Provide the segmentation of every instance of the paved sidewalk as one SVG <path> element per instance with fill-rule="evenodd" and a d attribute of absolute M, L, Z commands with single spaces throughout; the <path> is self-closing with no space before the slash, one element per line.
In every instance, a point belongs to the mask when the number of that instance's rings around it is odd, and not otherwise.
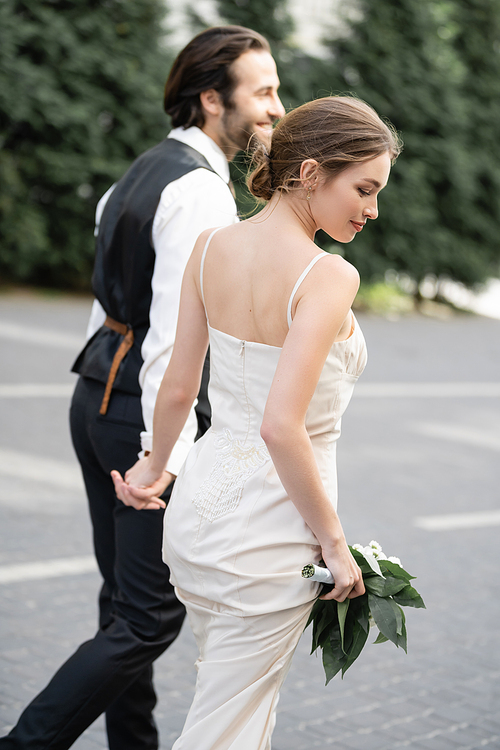
<path fill-rule="evenodd" d="M 498 645 L 500 612 L 498 549 L 500 514 L 498 471 L 500 444 L 500 321 L 463 315 L 444 321 L 414 316 L 395 321 L 359 316 L 369 346 L 369 364 L 345 417 L 339 452 L 340 513 L 350 542 L 367 543 L 375 537 L 387 553 L 397 555 L 417 578 L 416 585 L 427 603 L 428 610 L 408 610 L 409 655 L 388 644 L 369 646 L 342 681 L 338 676 L 325 689 L 320 660 L 309 655 L 310 632 L 304 634 L 281 696 L 273 750 L 307 750 L 331 746 L 338 750 L 453 750 L 500 749 L 500 649 Z M 17 294 L 0 296 L 0 735 L 7 731 L 21 711 L 73 649 L 95 632 L 98 575 L 92 568 L 92 551 L 85 499 L 69 438 L 67 411 L 73 377 L 68 371 L 84 335 L 91 300 Z M 159 701 L 156 713 L 164 750 L 169 749 L 180 730 L 193 693 L 196 650 L 187 626 L 178 640 L 156 664 Z M 101 719 L 73 745 L 78 750 L 95 750 L 107 747 Z M 56 560 L 52 567 L 13 567 Z"/>

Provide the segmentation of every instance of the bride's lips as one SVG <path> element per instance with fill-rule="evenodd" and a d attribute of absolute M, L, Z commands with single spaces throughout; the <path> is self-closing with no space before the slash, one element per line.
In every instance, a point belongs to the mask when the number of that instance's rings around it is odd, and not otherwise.
<path fill-rule="evenodd" d="M 354 227 L 357 232 L 361 232 L 365 224 L 365 222 L 357 222 L 351 221 L 351 223 Z"/>

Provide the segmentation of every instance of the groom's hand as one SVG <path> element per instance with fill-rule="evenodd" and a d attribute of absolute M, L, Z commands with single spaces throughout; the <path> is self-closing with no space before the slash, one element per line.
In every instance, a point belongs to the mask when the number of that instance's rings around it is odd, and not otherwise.
<path fill-rule="evenodd" d="M 165 503 L 160 497 L 168 486 L 176 477 L 165 470 L 161 476 L 148 487 L 132 487 L 124 480 L 118 471 L 112 470 L 111 475 L 114 484 L 117 497 L 126 505 L 133 507 L 138 510 L 155 510 L 166 507 Z"/>

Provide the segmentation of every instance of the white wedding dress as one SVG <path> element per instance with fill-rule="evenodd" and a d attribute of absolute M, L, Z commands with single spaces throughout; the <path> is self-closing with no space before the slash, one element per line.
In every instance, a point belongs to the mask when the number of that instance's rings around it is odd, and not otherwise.
<path fill-rule="evenodd" d="M 191 625 L 200 650 L 196 694 L 183 731 L 172 750 L 269 750 L 279 690 L 320 585 L 301 578 L 301 567 L 320 558 L 319 544 L 285 491 L 259 432 L 266 402 L 281 351 L 278 347 L 239 339 L 209 326 L 211 366 L 209 393 L 213 413 L 211 429 L 193 446 L 179 475 L 165 517 L 164 556 L 179 598 L 185 603 Z M 355 382 L 366 364 L 366 349 L 363 336 L 353 316 L 353 328 L 347 340 L 333 343 L 308 410 L 306 424 L 322 480 L 333 505 L 337 503 L 336 442 L 340 434 L 340 419 L 350 399 Z M 288 307 L 288 324 L 294 294 L 310 269 L 327 254 L 321 251 L 303 272 L 291 294 Z M 206 243 L 201 264 L 200 278 L 203 291 L 203 265 L 212 234 Z"/>

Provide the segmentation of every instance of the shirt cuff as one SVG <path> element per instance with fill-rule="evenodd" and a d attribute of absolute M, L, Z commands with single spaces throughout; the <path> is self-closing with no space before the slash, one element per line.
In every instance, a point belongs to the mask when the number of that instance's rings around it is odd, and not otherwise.
<path fill-rule="evenodd" d="M 175 444 L 165 466 L 165 470 L 177 477 L 187 456 L 195 441 L 198 425 L 195 411 L 192 407 L 185 425 L 179 438 Z M 151 451 L 153 443 L 153 432 L 142 431 L 140 435 L 142 451 L 139 455 L 139 459 L 144 456 L 144 451 Z"/>

